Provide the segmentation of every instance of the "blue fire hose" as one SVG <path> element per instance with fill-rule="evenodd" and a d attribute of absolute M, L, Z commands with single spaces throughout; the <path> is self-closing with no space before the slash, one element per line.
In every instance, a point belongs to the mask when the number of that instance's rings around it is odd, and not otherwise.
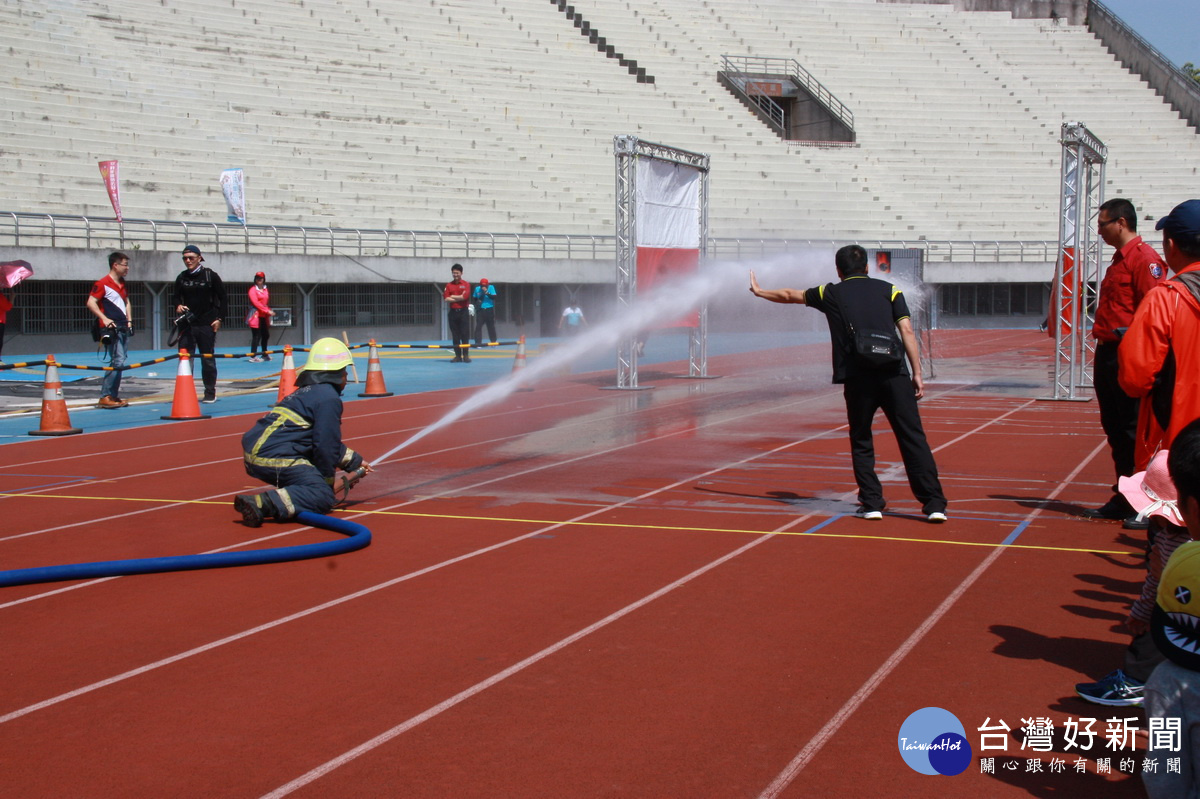
<path fill-rule="evenodd" d="M 271 549 L 72 564 L 4 571 L 0 571 L 0 587 L 72 580 L 91 579 L 118 576 L 265 564 L 333 556 L 363 549 L 371 543 L 371 531 L 361 524 L 320 514 L 304 511 L 297 514 L 295 520 L 303 524 L 339 533 L 347 537 L 339 540 Z"/>

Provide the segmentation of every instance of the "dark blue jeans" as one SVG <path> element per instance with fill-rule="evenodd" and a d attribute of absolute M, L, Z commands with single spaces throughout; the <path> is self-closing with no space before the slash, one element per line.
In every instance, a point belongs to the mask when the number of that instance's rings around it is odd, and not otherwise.
<path fill-rule="evenodd" d="M 106 356 L 113 370 L 105 373 L 102 385 L 102 396 L 107 396 L 113 399 L 119 399 L 119 393 L 122 376 L 121 368 L 127 364 L 127 349 L 128 329 L 116 329 L 110 341 L 106 346 Z"/>

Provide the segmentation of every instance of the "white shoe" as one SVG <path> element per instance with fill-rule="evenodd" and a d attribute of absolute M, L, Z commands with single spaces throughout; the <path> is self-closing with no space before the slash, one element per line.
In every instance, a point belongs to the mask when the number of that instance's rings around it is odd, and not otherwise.
<path fill-rule="evenodd" d="M 928 514 L 927 519 L 929 522 L 939 524 L 946 522 L 947 518 L 946 514 L 942 512 L 935 512 Z"/>
<path fill-rule="evenodd" d="M 880 511 L 866 511 L 861 514 L 861 518 L 874 521 L 877 520 L 881 520 L 883 517 L 883 513 Z"/>

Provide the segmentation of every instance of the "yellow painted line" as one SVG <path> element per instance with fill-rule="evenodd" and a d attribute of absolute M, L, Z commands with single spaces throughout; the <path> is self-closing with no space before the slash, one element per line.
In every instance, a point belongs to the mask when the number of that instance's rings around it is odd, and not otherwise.
<path fill-rule="evenodd" d="M 550 520 L 471 516 L 393 511 L 374 511 L 357 508 L 351 509 L 335 508 L 335 512 L 348 513 L 356 515 L 380 515 L 440 519 L 460 521 L 478 521 L 536 525 L 578 526 L 600 528 L 655 530 L 682 532 L 727 533 L 750 535 L 764 535 L 771 531 L 749 529 L 651 525 L 586 521 L 577 522 Z M 1088 548 L 992 543 L 860 534 L 791 531 L 773 533 L 782 536 L 802 536 L 934 544 L 957 546 L 1018 549 L 1041 551 L 1132 556 L 1142 557 L 1141 551 L 1108 550 Z M 154 503 L 228 505 L 230 501 L 204 500 L 178 500 L 166 498 L 99 497 L 52 494 L 28 494 L 12 492 L 0 492 L 0 497 L 18 497 Z"/>

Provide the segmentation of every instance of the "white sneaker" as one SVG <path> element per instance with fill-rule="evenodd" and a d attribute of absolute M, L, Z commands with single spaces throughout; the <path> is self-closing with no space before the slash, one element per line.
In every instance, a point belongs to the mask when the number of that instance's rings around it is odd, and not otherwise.
<path fill-rule="evenodd" d="M 861 518 L 868 520 L 880 520 L 884 517 L 881 511 L 866 511 L 861 514 Z"/>
<path fill-rule="evenodd" d="M 927 515 L 928 522 L 939 524 L 946 522 L 947 518 L 946 514 L 942 512 L 934 512 Z"/>

